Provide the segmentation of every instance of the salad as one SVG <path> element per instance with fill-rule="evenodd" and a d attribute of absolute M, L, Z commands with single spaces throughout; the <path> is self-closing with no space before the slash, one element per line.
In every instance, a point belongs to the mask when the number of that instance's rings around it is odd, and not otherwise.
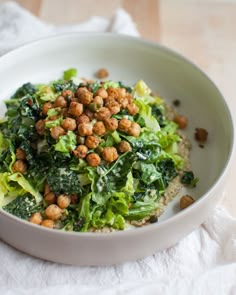
<path fill-rule="evenodd" d="M 178 133 L 179 125 L 167 113 L 171 113 L 163 99 L 154 95 L 144 81 L 140 80 L 132 87 L 113 81 L 92 81 L 75 78 L 78 72 L 74 69 L 66 70 L 62 79 L 46 84 L 24 84 L 5 102 L 7 110 L 5 118 L 0 121 L 0 208 L 18 217 L 39 225 L 69 231 L 87 232 L 85 231 L 121 230 L 157 221 L 164 207 L 176 194 L 180 188 L 181 178 L 187 183 L 195 182 L 193 173 L 185 170 L 189 168 L 189 145 L 187 140 Z"/>

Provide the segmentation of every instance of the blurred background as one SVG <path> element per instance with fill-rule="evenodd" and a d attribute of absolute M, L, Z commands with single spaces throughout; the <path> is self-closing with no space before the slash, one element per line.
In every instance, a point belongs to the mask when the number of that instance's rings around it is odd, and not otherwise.
<path fill-rule="evenodd" d="M 92 16 L 100 16 L 111 19 L 117 9 L 121 7 L 127 11 L 135 23 L 138 31 L 143 38 L 158 42 L 175 50 L 187 57 L 205 71 L 218 86 L 225 97 L 234 115 L 236 111 L 236 89 L 235 91 L 236 70 L 236 0 L 124 0 L 19 0 L 14 2 L 16 2 L 46 23 L 57 24 L 77 24 L 87 20 Z M 230 192 L 225 199 L 224 202 L 230 212 L 236 216 L 236 200 L 232 201 L 232 195 L 235 191 L 234 186 L 234 175 L 231 176 L 227 190 Z M 0 0 L 0 4 L 7 1 Z"/>

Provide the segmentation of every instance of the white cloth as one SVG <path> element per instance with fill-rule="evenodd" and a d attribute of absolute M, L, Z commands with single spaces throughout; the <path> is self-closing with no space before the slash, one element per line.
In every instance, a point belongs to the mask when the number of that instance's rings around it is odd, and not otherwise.
<path fill-rule="evenodd" d="M 55 294 L 59 295 L 74 294 L 98 294 L 109 295 L 125 294 L 132 295 L 151 294 L 211 295 L 236 294 L 236 219 L 232 218 L 225 210 L 218 208 L 214 212 L 203 225 L 183 239 L 175 246 L 139 261 L 126 263 L 110 267 L 84 267 L 70 266 L 53 263 L 34 258 L 20 252 L 0 241 L 0 295 L 47 295 Z M 93 17 L 88 21 L 78 25 L 57 27 L 45 24 L 14 3 L 0 4 L 0 54 L 5 52 L 21 44 L 37 38 L 63 32 L 80 31 L 110 31 L 120 33 L 126 33 L 137 36 L 139 35 L 129 15 L 123 10 L 118 10 L 114 16 L 112 22 L 100 17 Z"/>

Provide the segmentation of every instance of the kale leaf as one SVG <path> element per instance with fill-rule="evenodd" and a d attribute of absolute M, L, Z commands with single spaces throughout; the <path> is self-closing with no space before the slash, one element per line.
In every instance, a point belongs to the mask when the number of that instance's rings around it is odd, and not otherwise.
<path fill-rule="evenodd" d="M 35 197 L 28 193 L 22 196 L 19 196 L 15 199 L 3 207 L 4 210 L 22 219 L 27 219 L 34 213 L 41 210 L 42 206 L 42 204 L 36 204 L 36 202 Z"/>
<path fill-rule="evenodd" d="M 79 180 L 78 175 L 76 172 L 72 171 L 67 167 L 54 167 L 49 170 L 49 172 L 47 176 L 47 181 L 52 191 L 57 194 L 63 193 L 68 194 L 76 194 L 81 195 L 82 191 Z"/>
<path fill-rule="evenodd" d="M 181 183 L 187 185 L 194 187 L 195 187 L 197 182 L 198 182 L 198 178 L 195 178 L 194 173 L 191 171 L 183 171 L 183 174 L 181 178 Z"/>
<path fill-rule="evenodd" d="M 158 170 L 161 172 L 163 181 L 166 187 L 167 187 L 170 181 L 176 176 L 177 176 L 177 172 L 173 160 L 169 158 L 170 159 L 161 160 L 158 164 Z"/>
<path fill-rule="evenodd" d="M 19 98 L 23 97 L 27 95 L 31 95 L 35 94 L 36 90 L 35 86 L 29 82 L 24 84 L 20 87 L 19 87 L 12 97 L 13 98 Z"/>
<path fill-rule="evenodd" d="M 59 92 L 65 90 L 70 90 L 74 92 L 76 91 L 77 87 L 77 86 L 72 80 L 66 81 L 62 80 L 58 80 L 53 83 L 53 87 L 56 92 Z"/>

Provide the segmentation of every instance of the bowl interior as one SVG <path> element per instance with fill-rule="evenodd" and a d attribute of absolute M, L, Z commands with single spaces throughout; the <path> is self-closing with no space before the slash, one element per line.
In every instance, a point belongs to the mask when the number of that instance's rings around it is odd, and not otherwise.
<path fill-rule="evenodd" d="M 231 151 L 233 138 L 232 121 L 227 107 L 221 95 L 212 82 L 197 68 L 180 56 L 167 49 L 154 44 L 123 36 L 107 35 L 77 35 L 71 34 L 37 42 L 19 49 L 1 58 L 0 63 L 0 79 L 2 87 L 0 89 L 0 114 L 2 118 L 4 112 L 3 101 L 8 98 L 21 84 L 28 82 L 36 83 L 47 82 L 61 77 L 63 71 L 71 67 L 76 67 L 80 77 L 94 78 L 94 73 L 101 67 L 107 68 L 110 74 L 109 78 L 122 81 L 126 84 L 133 84 L 142 78 L 151 88 L 154 92 L 159 93 L 170 105 L 174 99 L 179 99 L 181 104 L 178 108 L 178 112 L 188 117 L 189 125 L 185 133 L 192 143 L 191 160 L 193 172 L 200 179 L 196 188 L 187 190 L 180 194 L 187 193 L 197 198 L 204 195 L 220 176 L 226 165 Z M 197 127 L 205 128 L 209 133 L 208 141 L 204 148 L 200 148 L 194 139 L 194 132 Z M 178 212 L 178 197 L 168 207 L 161 220 L 165 220 Z"/>

